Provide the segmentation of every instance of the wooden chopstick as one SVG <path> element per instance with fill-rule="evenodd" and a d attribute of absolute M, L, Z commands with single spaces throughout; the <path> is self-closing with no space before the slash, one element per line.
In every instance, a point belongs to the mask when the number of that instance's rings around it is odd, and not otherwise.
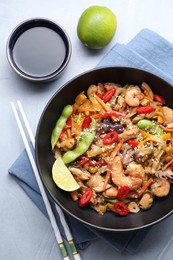
<path fill-rule="evenodd" d="M 16 120 L 23 140 L 27 153 L 37 181 L 40 191 L 48 213 L 51 224 L 55 234 L 56 239 L 60 249 L 60 252 L 62 256 L 62 258 L 67 260 L 69 259 L 68 254 L 68 249 L 66 248 L 60 232 L 57 225 L 54 214 L 53 213 L 48 199 L 43 185 L 39 175 L 37 167 L 33 156 L 26 136 L 16 108 L 13 102 L 11 102 L 11 104 L 14 114 Z M 77 250 L 74 242 L 69 228 L 64 215 L 61 209 L 56 205 L 55 206 L 57 211 L 60 217 L 61 222 L 64 228 L 65 233 L 72 253 L 75 260 L 80 260 L 81 258 Z M 20 101 L 17 101 L 18 107 L 25 125 L 30 138 L 33 146 L 35 149 L 35 139 L 31 129 L 27 118 L 21 103 Z"/>

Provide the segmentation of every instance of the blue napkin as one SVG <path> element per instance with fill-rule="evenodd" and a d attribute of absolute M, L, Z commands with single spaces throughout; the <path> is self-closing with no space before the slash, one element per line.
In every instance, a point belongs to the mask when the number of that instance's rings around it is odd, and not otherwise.
<path fill-rule="evenodd" d="M 100 62 L 97 66 L 99 67 L 111 65 L 124 66 L 131 66 L 147 70 L 154 73 L 159 76 L 160 76 L 169 82 L 173 84 L 173 45 L 157 34 L 147 29 L 144 29 L 136 35 L 136 37 L 126 45 L 120 44 L 116 44 L 104 58 Z M 103 231 L 87 226 L 66 214 L 66 217 L 72 232 L 74 238 L 79 248 L 83 249 L 86 248 L 93 239 L 100 238 L 120 252 L 127 250 L 131 252 L 135 252 L 145 237 L 152 228 L 150 227 L 144 229 L 122 233 L 116 233 Z M 16 180 L 42 212 L 47 216 L 46 210 L 37 184 L 25 149 L 10 168 L 9 172 Z M 66 238 L 63 228 L 60 222 L 58 214 L 56 212 L 53 201 L 49 198 L 59 227 L 64 238 Z"/>

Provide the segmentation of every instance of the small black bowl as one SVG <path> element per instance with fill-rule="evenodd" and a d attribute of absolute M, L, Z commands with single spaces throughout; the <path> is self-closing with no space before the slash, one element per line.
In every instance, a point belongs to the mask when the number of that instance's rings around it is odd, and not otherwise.
<path fill-rule="evenodd" d="M 26 20 L 21 23 L 13 30 L 8 39 L 6 48 L 7 58 L 11 66 L 18 75 L 28 80 L 39 82 L 43 82 L 55 79 L 60 76 L 67 66 L 69 62 L 71 55 L 72 48 L 70 39 L 65 30 L 59 25 L 53 21 L 43 18 L 31 18 L 33 19 Z"/>
<path fill-rule="evenodd" d="M 100 217 L 92 208 L 88 207 L 81 208 L 78 206 L 78 202 L 73 202 L 68 193 L 63 191 L 56 186 L 53 180 L 51 171 L 54 160 L 55 160 L 51 150 L 51 133 L 57 120 L 61 113 L 64 106 L 68 104 L 73 104 L 76 96 L 79 93 L 86 90 L 92 84 L 97 84 L 100 82 L 114 82 L 122 84 L 123 86 L 127 84 L 136 84 L 140 86 L 143 81 L 149 84 L 154 93 L 161 95 L 166 101 L 167 105 L 173 108 L 172 98 L 173 94 L 173 87 L 168 83 L 159 77 L 149 72 L 135 68 L 123 67 L 107 67 L 103 68 L 98 68 L 84 73 L 76 77 L 69 82 L 68 82 L 59 90 L 55 94 L 50 100 L 46 106 L 41 116 L 38 126 L 36 136 L 36 159 L 39 172 L 45 186 L 55 202 L 68 213 L 80 221 L 91 226 L 104 230 L 120 232 L 140 229 L 155 224 L 169 216 L 173 211 L 173 190 L 172 186 L 168 197 L 156 198 L 151 209 L 134 214 L 130 214 L 123 217 L 113 213 L 109 212 Z"/>

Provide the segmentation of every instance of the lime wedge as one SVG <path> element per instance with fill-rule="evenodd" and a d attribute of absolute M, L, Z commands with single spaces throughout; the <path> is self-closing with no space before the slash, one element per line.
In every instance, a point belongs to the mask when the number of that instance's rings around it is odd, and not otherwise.
<path fill-rule="evenodd" d="M 76 190 L 80 187 L 76 181 L 73 176 L 64 163 L 61 157 L 60 157 L 56 159 L 52 167 L 52 177 L 56 185 L 61 189 L 69 192 L 72 191 Z"/>

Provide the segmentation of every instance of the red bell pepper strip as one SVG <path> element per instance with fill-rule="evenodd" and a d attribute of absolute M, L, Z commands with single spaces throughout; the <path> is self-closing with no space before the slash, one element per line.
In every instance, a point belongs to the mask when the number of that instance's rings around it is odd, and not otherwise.
<path fill-rule="evenodd" d="M 154 100 L 162 104 L 162 105 L 166 103 L 164 99 L 159 95 L 158 94 L 154 94 Z"/>
<path fill-rule="evenodd" d="M 89 163 L 91 166 L 102 166 L 106 165 L 106 162 L 104 161 L 98 161 L 90 160 Z"/>
<path fill-rule="evenodd" d="M 72 119 L 73 115 L 71 114 L 67 120 L 66 124 L 61 133 L 59 137 L 60 139 L 64 137 L 65 133 L 66 130 L 70 128 L 71 128 L 72 124 Z"/>
<path fill-rule="evenodd" d="M 72 124 L 72 120 L 76 109 L 74 105 L 73 104 L 73 109 L 72 113 L 68 118 L 66 124 L 64 128 L 65 130 L 71 128 Z"/>
<path fill-rule="evenodd" d="M 95 94 L 100 98 L 102 99 L 103 95 L 104 94 L 99 93 Z"/>
<path fill-rule="evenodd" d="M 91 199 L 93 192 L 93 190 L 91 189 L 86 190 L 85 192 L 81 197 L 79 201 L 79 206 L 82 207 L 83 207 L 88 204 Z"/>
<path fill-rule="evenodd" d="M 112 97 L 114 94 L 116 90 L 117 89 L 113 88 L 111 89 L 110 89 L 103 94 L 102 97 L 102 98 L 105 103 L 109 101 Z"/>
<path fill-rule="evenodd" d="M 64 137 L 65 135 L 65 129 L 63 129 L 59 137 L 60 139 Z"/>
<path fill-rule="evenodd" d="M 134 148 L 138 146 L 139 145 L 139 141 L 138 143 L 137 141 L 133 139 L 130 139 L 126 142 L 131 146 L 133 147 L 131 148 Z"/>
<path fill-rule="evenodd" d="M 71 128 L 72 122 L 72 116 L 70 116 L 67 120 L 66 124 L 64 128 L 65 130 Z"/>
<path fill-rule="evenodd" d="M 104 144 L 106 145 L 110 145 L 117 141 L 118 137 L 118 133 L 116 131 L 112 131 L 110 132 L 104 136 L 103 141 Z"/>
<path fill-rule="evenodd" d="M 86 116 L 82 124 L 82 130 L 83 130 L 89 127 L 92 120 L 93 119 L 89 116 Z"/>
<path fill-rule="evenodd" d="M 140 114 L 147 114 L 153 112 L 155 109 L 151 106 L 141 106 L 143 107 L 138 107 L 136 110 L 137 113 Z"/>
<path fill-rule="evenodd" d="M 127 205 L 125 203 L 121 202 L 115 202 L 114 204 L 114 208 L 116 212 L 117 213 L 122 216 L 128 215 L 129 214 L 129 210 Z"/>
<path fill-rule="evenodd" d="M 128 195 L 130 191 L 130 188 L 127 186 L 122 186 L 124 187 L 120 187 L 118 191 L 117 198 L 118 200 L 122 200 L 126 198 L 127 198 Z"/>
<path fill-rule="evenodd" d="M 80 167 L 82 166 L 90 160 L 88 157 L 82 157 L 82 160 L 76 165 Z"/>
<path fill-rule="evenodd" d="M 124 112 L 112 111 L 108 111 L 110 112 L 107 112 L 103 114 L 100 115 L 101 118 L 115 117 L 119 117 L 120 116 L 125 117 L 126 115 L 126 113 Z"/>

